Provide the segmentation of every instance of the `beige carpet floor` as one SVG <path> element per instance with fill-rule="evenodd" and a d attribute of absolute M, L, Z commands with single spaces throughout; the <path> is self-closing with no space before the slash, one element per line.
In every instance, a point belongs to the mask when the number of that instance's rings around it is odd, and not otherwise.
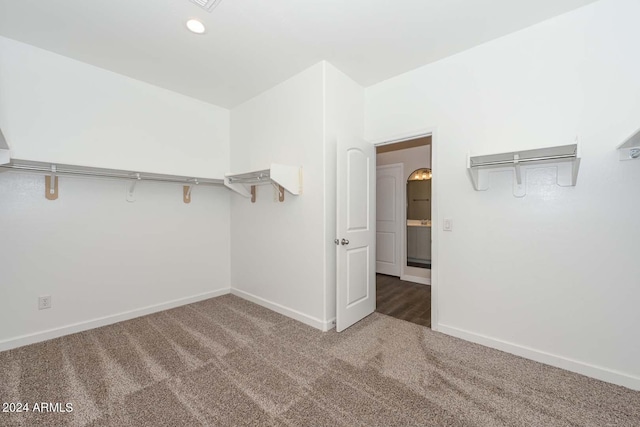
<path fill-rule="evenodd" d="M 436 333 L 427 328 L 376 313 L 342 333 L 324 333 L 236 297 L 228 295 L 152 315 L 18 349 L 0 353 L 0 402 L 53 402 L 73 404 L 73 413 L 0 413 L 0 426 L 47 426 L 84 425 L 97 426 L 264 426 L 640 426 L 640 393 Z"/>

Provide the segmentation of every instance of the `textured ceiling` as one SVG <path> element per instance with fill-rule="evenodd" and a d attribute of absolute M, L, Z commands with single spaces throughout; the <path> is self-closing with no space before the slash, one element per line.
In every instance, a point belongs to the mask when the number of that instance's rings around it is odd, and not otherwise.
<path fill-rule="evenodd" d="M 365 87 L 589 3 L 595 0 L 395 0 L 224 0 L 210 13 L 185 0 L 0 0 L 0 35 L 27 43 L 221 106 L 230 108 L 268 89 L 321 60 L 327 60 Z M 207 34 L 199 36 L 188 32 L 183 23 L 193 16 L 207 25 Z"/>

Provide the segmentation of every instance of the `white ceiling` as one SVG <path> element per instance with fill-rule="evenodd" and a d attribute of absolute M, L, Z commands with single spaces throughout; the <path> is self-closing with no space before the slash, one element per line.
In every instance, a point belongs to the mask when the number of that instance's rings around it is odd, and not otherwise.
<path fill-rule="evenodd" d="M 595 1 L 591 0 L 260 0 L 224 0 L 210 14 L 187 0 L 0 0 L 0 35 L 24 42 L 221 106 L 231 108 L 322 60 L 327 60 L 365 87 L 426 64 Z M 200 36 L 188 32 L 183 23 L 192 16 L 206 23 L 207 34 Z"/>

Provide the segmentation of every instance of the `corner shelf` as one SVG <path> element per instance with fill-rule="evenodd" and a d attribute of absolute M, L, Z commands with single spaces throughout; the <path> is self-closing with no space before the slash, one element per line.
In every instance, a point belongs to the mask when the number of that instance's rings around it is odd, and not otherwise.
<path fill-rule="evenodd" d="M 557 185 L 562 186 L 575 186 L 580 163 L 578 155 L 578 143 L 569 145 L 518 151 L 487 155 L 475 156 L 467 155 L 467 167 L 471 180 L 476 191 L 486 191 L 489 186 L 489 172 L 503 170 L 514 170 L 514 196 L 521 197 L 526 196 L 526 188 L 525 177 L 521 171 L 521 167 L 532 165 L 548 165 L 557 166 Z"/>
<path fill-rule="evenodd" d="M 0 165 L 9 163 L 11 159 L 10 156 L 10 152 L 8 144 L 3 134 L 1 128 L 0 131 Z"/>
<path fill-rule="evenodd" d="M 262 170 L 238 174 L 226 174 L 224 178 L 224 185 L 246 198 L 251 198 L 251 202 L 255 202 L 255 186 L 260 185 L 270 184 L 277 187 L 279 194 L 279 201 L 284 201 L 284 190 L 294 195 L 298 195 L 302 194 L 302 167 L 275 164 L 271 164 L 270 168 Z"/>
<path fill-rule="evenodd" d="M 640 128 L 624 142 L 619 146 L 618 145 L 619 158 L 621 161 L 626 160 L 633 160 L 640 159 Z"/>

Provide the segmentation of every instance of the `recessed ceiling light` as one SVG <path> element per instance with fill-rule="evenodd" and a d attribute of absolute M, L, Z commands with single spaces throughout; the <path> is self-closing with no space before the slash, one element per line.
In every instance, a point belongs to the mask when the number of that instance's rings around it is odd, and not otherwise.
<path fill-rule="evenodd" d="M 198 20 L 194 19 L 189 19 L 186 23 L 187 28 L 192 32 L 198 34 L 203 34 L 205 31 L 205 27 L 203 23 Z"/>

